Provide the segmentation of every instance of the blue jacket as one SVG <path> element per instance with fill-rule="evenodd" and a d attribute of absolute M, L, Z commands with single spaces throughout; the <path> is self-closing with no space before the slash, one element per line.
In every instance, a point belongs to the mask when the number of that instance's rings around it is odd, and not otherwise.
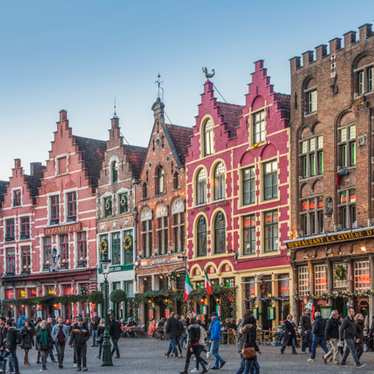
<path fill-rule="evenodd" d="M 215 318 L 211 323 L 209 329 L 209 336 L 210 340 L 215 341 L 219 341 L 221 337 L 221 323 L 218 318 Z"/>
<path fill-rule="evenodd" d="M 57 343 L 57 338 L 59 330 L 59 324 L 55 324 L 52 329 L 51 335 L 54 342 Z M 67 325 L 63 324 L 62 326 L 62 330 L 64 334 L 65 338 L 65 341 L 66 343 L 69 336 L 69 328 Z"/>

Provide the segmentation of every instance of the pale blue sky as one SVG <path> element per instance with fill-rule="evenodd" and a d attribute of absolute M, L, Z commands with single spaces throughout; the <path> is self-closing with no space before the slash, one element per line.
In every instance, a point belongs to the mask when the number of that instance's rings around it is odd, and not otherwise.
<path fill-rule="evenodd" d="M 191 0 L 187 1 L 167 0 L 131 1 L 121 0 L 8 1 L 0 0 L 0 179 L 8 179 L 14 159 L 20 157 L 26 166 L 31 161 L 46 161 L 60 108 L 67 109 L 74 134 L 106 139 L 115 95 L 117 99 L 123 133 L 132 144 L 146 145 L 152 125 L 152 113 L 150 109 L 156 94 L 154 82 L 158 71 L 162 74 L 165 90 L 166 112 L 175 124 L 192 125 L 196 114 L 203 82 L 201 66 L 216 68 L 215 83 L 227 100 L 239 104 L 243 103 L 254 61 L 260 58 L 264 59 L 277 91 L 289 93 L 289 58 L 314 47 L 374 19 L 374 0 L 360 0 L 359 4 L 351 0 L 320 0 L 306 1 L 284 0 Z"/>

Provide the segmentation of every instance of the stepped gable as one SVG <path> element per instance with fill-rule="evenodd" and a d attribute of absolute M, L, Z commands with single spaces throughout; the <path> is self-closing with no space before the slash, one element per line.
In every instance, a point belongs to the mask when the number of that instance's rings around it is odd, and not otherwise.
<path fill-rule="evenodd" d="M 175 148 L 176 153 L 182 164 L 185 162 L 185 157 L 187 153 L 190 142 L 190 139 L 192 135 L 192 128 L 188 127 L 171 124 L 166 124 L 166 128 Z"/>
<path fill-rule="evenodd" d="M 132 171 L 135 178 L 138 179 L 146 156 L 147 150 L 147 148 L 131 145 L 125 144 L 123 147 L 128 160 L 132 168 Z"/>
<path fill-rule="evenodd" d="M 82 155 L 82 159 L 84 163 L 91 184 L 93 188 L 97 188 L 102 162 L 104 158 L 104 154 L 106 146 L 106 142 L 100 140 L 78 136 L 74 136 L 75 141 Z"/>

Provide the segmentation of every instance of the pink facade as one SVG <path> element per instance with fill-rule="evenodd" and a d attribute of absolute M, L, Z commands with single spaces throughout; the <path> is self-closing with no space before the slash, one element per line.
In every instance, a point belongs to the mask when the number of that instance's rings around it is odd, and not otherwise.
<path fill-rule="evenodd" d="M 262 61 L 257 61 L 245 102 L 245 106 L 241 106 L 219 102 L 214 98 L 213 85 L 209 80 L 205 83 L 189 153 L 186 160 L 187 174 L 188 247 L 189 265 L 192 281 L 198 284 L 202 281 L 204 270 L 214 282 L 237 287 L 237 318 L 245 308 L 253 308 L 258 315 L 259 320 L 265 322 L 267 314 L 272 313 L 276 322 L 289 310 L 289 259 L 284 242 L 287 238 L 289 230 L 289 130 L 288 126 L 289 106 L 289 96 L 274 92 Z M 203 190 L 201 183 L 200 172 L 205 169 L 207 195 L 204 203 L 200 204 L 199 192 Z M 206 253 L 199 251 L 204 241 L 204 233 L 201 217 L 206 221 Z M 223 212 L 225 228 L 222 228 L 222 216 L 217 220 L 218 212 Z M 211 300 L 207 302 L 212 308 L 217 300 Z M 223 179 L 217 169 L 224 169 Z M 224 238 L 224 243 L 220 243 L 220 238 Z M 224 186 L 223 194 L 220 186 Z"/>

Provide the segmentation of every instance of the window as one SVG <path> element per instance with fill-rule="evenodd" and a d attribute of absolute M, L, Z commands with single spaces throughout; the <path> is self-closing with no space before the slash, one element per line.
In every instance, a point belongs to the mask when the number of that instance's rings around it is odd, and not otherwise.
<path fill-rule="evenodd" d="M 67 157 L 65 156 L 63 157 L 59 157 L 57 160 L 57 175 L 59 175 L 67 173 Z"/>
<path fill-rule="evenodd" d="M 113 265 L 117 265 L 121 264 L 121 242 L 120 233 L 118 232 L 114 233 L 112 233 L 111 238 L 111 264 Z"/>
<path fill-rule="evenodd" d="M 364 260 L 362 261 L 355 261 L 354 264 L 354 291 L 364 291 L 370 289 L 370 277 L 369 262 L 368 260 Z"/>
<path fill-rule="evenodd" d="M 59 195 L 54 195 L 49 197 L 50 218 L 50 225 L 55 225 L 59 224 Z"/>
<path fill-rule="evenodd" d="M 114 184 L 118 182 L 118 166 L 117 161 L 112 161 L 111 164 L 110 168 L 111 172 L 111 183 Z"/>
<path fill-rule="evenodd" d="M 224 164 L 221 162 L 215 167 L 214 174 L 214 199 L 217 200 L 224 199 L 225 197 L 225 168 Z"/>
<path fill-rule="evenodd" d="M 256 253 L 256 218 L 255 214 L 251 214 L 243 217 L 243 255 L 251 255 Z"/>
<path fill-rule="evenodd" d="M 266 125 L 265 118 L 265 110 L 262 110 L 253 114 L 252 115 L 252 145 L 261 143 L 265 141 L 265 129 Z"/>
<path fill-rule="evenodd" d="M 341 263 L 334 263 L 333 266 L 333 288 L 336 289 L 346 289 L 348 286 L 348 276 L 347 278 L 348 270 L 348 264 L 343 262 Z M 344 277 L 338 277 L 337 274 L 344 274 L 345 272 L 346 276 Z"/>
<path fill-rule="evenodd" d="M 359 70 L 355 70 L 354 74 L 355 74 L 356 87 L 355 92 L 356 90 L 356 96 L 360 96 L 373 91 L 373 80 L 374 66 L 369 66 Z"/>
<path fill-rule="evenodd" d="M 214 250 L 215 254 L 220 254 L 225 252 L 226 234 L 226 227 L 224 214 L 222 212 L 218 212 L 215 217 L 214 222 Z"/>
<path fill-rule="evenodd" d="M 213 123 L 211 119 L 209 119 L 204 123 L 203 128 L 203 145 L 204 147 L 203 152 L 203 156 L 207 156 L 212 154 L 213 152 Z"/>
<path fill-rule="evenodd" d="M 13 247 L 11 248 L 6 248 L 6 274 L 9 275 L 15 275 L 16 271 L 15 254 L 15 248 Z"/>
<path fill-rule="evenodd" d="M 147 191 L 147 184 L 144 182 L 142 185 L 142 198 L 145 199 L 146 199 L 148 194 Z"/>
<path fill-rule="evenodd" d="M 30 217 L 21 217 L 20 220 L 20 239 L 23 240 L 30 239 Z"/>
<path fill-rule="evenodd" d="M 309 289 L 309 274 L 308 267 L 306 266 L 299 266 L 298 269 L 298 292 L 299 296 L 304 297 L 302 296 L 307 296 L 310 290 Z"/>
<path fill-rule="evenodd" d="M 264 245 L 265 243 L 264 251 L 267 252 L 277 251 L 278 249 L 278 214 L 277 210 L 272 210 L 274 211 L 265 212 L 264 215 Z"/>
<path fill-rule="evenodd" d="M 167 218 L 168 217 L 165 216 L 157 218 L 157 229 L 158 247 L 159 255 L 162 255 L 167 254 L 168 248 L 168 225 Z"/>
<path fill-rule="evenodd" d="M 184 221 L 185 217 L 184 213 L 177 213 L 173 214 L 173 231 L 174 239 L 173 237 L 174 251 L 177 252 L 182 252 L 184 249 Z"/>
<path fill-rule="evenodd" d="M 263 168 L 264 187 L 263 194 L 264 200 L 268 200 L 277 198 L 278 196 L 278 178 L 277 161 L 272 161 L 264 163 Z"/>
<path fill-rule="evenodd" d="M 133 241 L 133 235 L 131 230 L 128 230 L 123 232 L 123 238 L 124 258 L 124 264 L 132 264 L 133 262 L 133 248 L 134 250 Z"/>
<path fill-rule="evenodd" d="M 128 298 L 133 298 L 134 296 L 134 288 L 133 281 L 129 280 L 131 281 L 124 281 L 124 289 Z"/>
<path fill-rule="evenodd" d="M 49 269 L 52 264 L 52 246 L 51 237 L 44 237 L 43 240 L 43 270 L 49 270 Z"/>
<path fill-rule="evenodd" d="M 313 88 L 311 89 L 307 89 L 304 91 L 305 99 L 305 113 L 306 115 L 314 113 L 317 111 L 317 89 Z"/>
<path fill-rule="evenodd" d="M 21 246 L 21 273 L 26 273 L 26 274 L 30 273 L 31 269 L 31 250 L 30 246 Z"/>
<path fill-rule="evenodd" d="M 69 192 L 66 194 L 67 202 L 67 222 L 75 222 L 77 218 L 77 194 L 74 190 L 73 192 Z"/>
<path fill-rule="evenodd" d="M 206 203 L 207 195 L 207 182 L 205 169 L 200 169 L 197 175 L 196 182 L 196 204 L 199 205 L 204 204 Z"/>
<path fill-rule="evenodd" d="M 21 190 L 19 189 L 15 190 L 13 190 L 13 207 L 16 207 L 21 206 Z"/>
<path fill-rule="evenodd" d="M 63 235 L 59 235 L 60 255 L 60 268 L 63 269 L 68 269 L 69 267 L 69 249 L 68 234 L 61 234 Z"/>
<path fill-rule="evenodd" d="M 243 182 L 242 195 L 243 205 L 247 205 L 255 203 L 255 167 L 249 167 L 242 170 L 242 178 Z"/>
<path fill-rule="evenodd" d="M 161 195 L 165 193 L 165 178 L 164 169 L 160 166 L 159 165 L 156 169 L 155 183 L 155 187 L 156 195 Z"/>
<path fill-rule="evenodd" d="M 77 263 L 79 268 L 86 267 L 87 267 L 87 243 L 86 232 L 82 231 L 77 233 Z"/>
<path fill-rule="evenodd" d="M 197 236 L 196 240 L 197 248 L 197 256 L 206 256 L 207 254 L 207 227 L 205 218 L 202 216 L 200 216 L 197 223 Z"/>
<path fill-rule="evenodd" d="M 104 217 L 108 217 L 112 216 L 113 213 L 112 208 L 112 197 L 110 196 L 103 198 L 104 206 Z"/>
<path fill-rule="evenodd" d="M 300 163 L 300 176 L 303 178 L 311 177 L 323 174 L 323 136 L 317 136 L 300 142 L 300 153 L 299 157 Z"/>
<path fill-rule="evenodd" d="M 147 257 L 151 257 L 152 253 L 152 221 L 153 220 L 150 219 L 142 221 L 142 230 L 141 234 L 142 238 L 143 256 L 147 258 Z"/>
<path fill-rule="evenodd" d="M 338 164 L 340 168 L 348 167 L 352 167 L 356 166 L 356 125 L 351 125 L 338 129 Z"/>
<path fill-rule="evenodd" d="M 301 201 L 300 214 L 300 227 L 303 236 L 305 236 L 323 233 L 324 229 L 324 204 L 322 196 L 306 198 Z"/>
<path fill-rule="evenodd" d="M 341 228 L 344 229 L 353 228 L 357 226 L 356 217 L 356 192 L 354 188 L 344 190 L 338 192 L 338 221 Z"/>
<path fill-rule="evenodd" d="M 15 239 L 15 220 L 14 218 L 10 218 L 5 220 L 5 241 L 14 241 Z"/>
<path fill-rule="evenodd" d="M 118 195 L 119 201 L 119 213 L 121 214 L 125 213 L 129 211 L 129 205 L 128 192 L 123 192 Z"/>
<path fill-rule="evenodd" d="M 177 190 L 179 187 L 179 176 L 178 172 L 175 172 L 173 176 L 173 186 L 174 190 Z"/>
<path fill-rule="evenodd" d="M 324 264 L 320 264 L 318 265 L 314 265 L 314 291 L 317 296 L 321 296 L 323 294 L 327 292 L 327 266 Z"/>

